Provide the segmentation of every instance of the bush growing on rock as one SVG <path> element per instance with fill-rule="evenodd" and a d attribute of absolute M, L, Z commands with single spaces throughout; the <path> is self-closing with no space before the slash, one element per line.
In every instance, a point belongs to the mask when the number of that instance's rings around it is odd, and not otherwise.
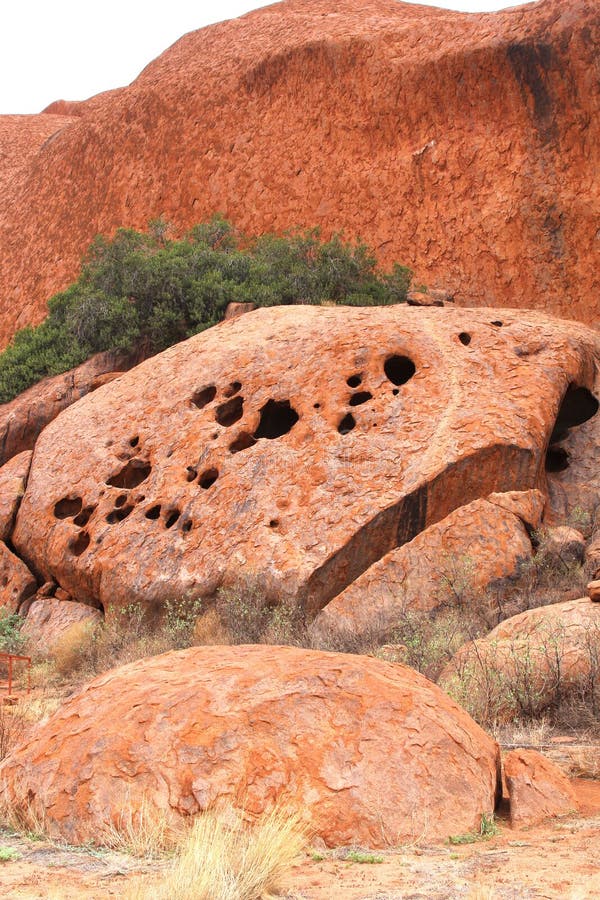
<path fill-rule="evenodd" d="M 152 222 L 148 234 L 121 228 L 111 240 L 97 236 L 86 255 L 79 280 L 48 301 L 49 316 L 38 326 L 21 330 L 0 357 L 0 403 L 7 402 L 43 377 L 58 374 L 75 367 L 95 353 L 108 350 L 141 351 L 148 356 L 219 322 L 229 302 L 251 302 L 258 306 L 300 303 L 318 304 L 326 301 L 350 305 L 381 305 L 404 302 L 411 282 L 411 270 L 396 263 L 389 274 L 378 271 L 375 257 L 364 244 L 345 243 L 338 235 L 322 243 L 318 229 L 279 236 L 267 235 L 252 240 L 235 231 L 231 224 L 216 215 L 211 221 L 196 226 L 182 240 L 169 239 L 166 222 Z"/>

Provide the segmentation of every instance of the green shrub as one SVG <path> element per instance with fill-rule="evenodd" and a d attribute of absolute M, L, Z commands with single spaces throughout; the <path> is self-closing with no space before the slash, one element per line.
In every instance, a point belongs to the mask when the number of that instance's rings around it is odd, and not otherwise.
<path fill-rule="evenodd" d="M 23 620 L 19 615 L 11 613 L 4 609 L 0 611 L 0 652 L 16 654 L 20 653 L 25 643 L 25 638 L 21 636 L 20 631 Z"/>
<path fill-rule="evenodd" d="M 141 351 L 148 356 L 219 322 L 229 302 L 252 302 L 259 306 L 300 303 L 319 304 L 378 305 L 405 302 L 411 279 L 410 270 L 395 263 L 390 274 L 378 271 L 374 254 L 362 243 L 345 243 L 339 235 L 324 243 L 318 230 L 264 236 L 251 240 L 239 233 L 224 219 L 216 215 L 209 222 L 197 225 L 179 241 L 169 238 L 170 225 L 162 220 L 151 222 L 147 234 L 120 228 L 111 240 L 97 236 L 86 254 L 78 281 L 49 300 L 47 318 L 36 328 L 27 327 L 16 334 L 10 346 L 0 356 L 0 403 L 7 402 L 43 377 L 65 372 L 100 351 Z"/>

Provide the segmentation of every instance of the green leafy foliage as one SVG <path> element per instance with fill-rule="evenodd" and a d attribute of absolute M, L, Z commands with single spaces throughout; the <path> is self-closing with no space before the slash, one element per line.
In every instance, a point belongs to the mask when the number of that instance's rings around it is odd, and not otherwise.
<path fill-rule="evenodd" d="M 0 611 L 0 652 L 6 653 L 19 654 L 25 643 L 25 638 L 21 636 L 20 631 L 23 620 L 19 615 L 11 613 L 5 609 Z"/>
<path fill-rule="evenodd" d="M 337 235 L 327 242 L 321 241 L 319 230 L 264 236 L 251 240 L 239 233 L 224 219 L 216 215 L 208 222 L 196 226 L 180 240 L 170 239 L 170 226 L 161 219 L 150 223 L 147 234 L 120 228 L 111 240 L 97 236 L 85 257 L 78 281 L 48 301 L 49 316 L 36 328 L 23 328 L 0 356 L 0 403 L 7 402 L 43 377 L 67 371 L 99 351 L 144 351 L 148 356 L 219 322 L 229 302 L 252 302 L 258 306 L 303 303 L 310 304 L 383 305 L 405 301 L 411 278 L 410 270 L 396 263 L 390 273 L 379 273 L 373 253 L 363 244 L 346 243 Z"/>

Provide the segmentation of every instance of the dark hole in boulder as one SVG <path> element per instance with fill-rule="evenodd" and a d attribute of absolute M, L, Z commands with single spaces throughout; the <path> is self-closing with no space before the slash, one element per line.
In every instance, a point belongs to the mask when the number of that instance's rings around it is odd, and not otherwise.
<path fill-rule="evenodd" d="M 85 508 L 75 517 L 73 521 L 76 526 L 83 527 L 88 524 L 90 518 L 94 511 L 96 507 L 93 505 Z"/>
<path fill-rule="evenodd" d="M 243 414 L 243 397 L 237 396 L 218 406 L 215 412 L 215 418 L 220 425 L 227 427 L 231 426 L 241 418 Z"/>
<path fill-rule="evenodd" d="M 276 439 L 290 432 L 299 419 L 297 412 L 291 406 L 289 400 L 281 401 L 276 401 L 271 399 L 260 409 L 260 420 L 259 425 L 254 434 L 254 438 L 258 438 Z"/>
<path fill-rule="evenodd" d="M 465 332 L 461 332 L 458 336 L 459 340 L 464 346 L 468 346 L 471 342 L 471 335 Z"/>
<path fill-rule="evenodd" d="M 349 406 L 354 407 L 360 405 L 372 399 L 372 394 L 367 391 L 360 391 L 352 395 L 349 401 Z"/>
<path fill-rule="evenodd" d="M 277 519 L 271 519 L 269 523 L 269 527 L 273 529 L 278 527 L 279 525 L 279 520 Z"/>
<path fill-rule="evenodd" d="M 69 548 L 74 556 L 81 556 L 88 547 L 90 543 L 90 539 L 89 534 L 85 531 L 81 531 L 69 544 Z"/>
<path fill-rule="evenodd" d="M 176 523 L 180 516 L 180 510 L 176 509 L 172 509 L 169 513 L 167 518 L 165 522 L 165 528 L 169 529 Z"/>
<path fill-rule="evenodd" d="M 149 462 L 138 459 L 131 459 L 118 473 L 106 481 L 108 485 L 123 489 L 132 489 L 138 486 L 147 479 L 153 469 Z"/>
<path fill-rule="evenodd" d="M 226 398 L 232 397 L 240 391 L 242 384 L 238 381 L 234 381 L 229 384 L 227 388 L 222 392 Z"/>
<path fill-rule="evenodd" d="M 128 505 L 116 509 L 107 515 L 106 520 L 109 524 L 114 524 L 123 520 L 128 517 L 131 512 L 132 512 L 134 507 L 132 505 Z"/>
<path fill-rule="evenodd" d="M 491 322 L 491 326 L 492 325 L 496 327 L 501 327 L 503 326 L 503 322 L 498 320 L 495 320 Z"/>
<path fill-rule="evenodd" d="M 206 489 L 210 488 L 216 481 L 218 479 L 219 475 L 218 469 L 214 468 L 208 469 L 202 473 L 199 479 L 199 484 L 201 488 Z"/>
<path fill-rule="evenodd" d="M 255 438 L 247 432 L 242 431 L 234 441 L 229 445 L 229 451 L 233 454 L 248 449 L 256 444 Z"/>
<path fill-rule="evenodd" d="M 560 407 L 550 440 L 550 446 L 564 439 L 567 435 L 570 428 L 580 425 L 592 418 L 599 410 L 599 402 L 587 388 L 570 384 L 566 392 Z"/>
<path fill-rule="evenodd" d="M 76 516 L 82 509 L 82 500 L 79 496 L 74 498 L 63 498 L 55 504 L 54 511 L 54 516 L 59 519 L 64 519 Z"/>
<path fill-rule="evenodd" d="M 362 382 L 362 376 L 359 374 L 354 374 L 347 379 L 347 385 L 352 388 L 357 388 Z"/>
<path fill-rule="evenodd" d="M 130 446 L 133 448 L 137 447 L 139 443 L 139 438 L 140 437 L 136 436 L 132 438 L 131 438 L 129 442 Z"/>
<path fill-rule="evenodd" d="M 347 434 L 355 428 L 356 422 L 352 414 L 348 413 L 340 422 L 338 426 L 338 432 L 343 435 Z"/>
<path fill-rule="evenodd" d="M 186 519 L 181 525 L 181 531 L 186 534 L 190 532 L 193 526 L 193 521 L 190 519 Z"/>
<path fill-rule="evenodd" d="M 202 409 L 215 398 L 217 390 L 215 385 L 209 385 L 195 392 L 190 400 L 198 409 Z"/>
<path fill-rule="evenodd" d="M 125 503 L 127 499 L 127 495 L 125 494 L 120 494 L 115 500 L 114 504 L 116 508 L 122 507 Z"/>
<path fill-rule="evenodd" d="M 406 383 L 412 378 L 416 371 L 415 363 L 409 357 L 398 355 L 393 355 L 386 360 L 384 364 L 384 371 L 387 378 L 396 386 L 400 386 Z"/>
<path fill-rule="evenodd" d="M 186 479 L 188 483 L 194 481 L 197 476 L 197 469 L 189 465 L 186 469 Z"/>
<path fill-rule="evenodd" d="M 161 506 L 162 505 L 158 504 L 153 506 L 145 513 L 145 517 L 150 520 L 156 520 L 160 517 L 161 511 Z"/>
<path fill-rule="evenodd" d="M 546 454 L 545 467 L 546 471 L 552 473 L 563 471 L 569 467 L 569 455 L 566 450 L 562 447 L 556 445 L 554 446 L 550 446 Z"/>

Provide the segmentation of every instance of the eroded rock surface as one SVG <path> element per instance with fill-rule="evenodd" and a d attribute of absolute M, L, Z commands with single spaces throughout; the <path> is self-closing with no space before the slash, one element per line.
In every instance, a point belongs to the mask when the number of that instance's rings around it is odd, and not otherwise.
<path fill-rule="evenodd" d="M 556 765 L 534 750 L 528 749 L 519 749 L 507 753 L 502 762 L 510 801 L 510 822 L 515 828 L 535 825 L 549 818 L 566 815 L 577 810 L 577 802 L 575 793 L 567 776 Z"/>
<path fill-rule="evenodd" d="M 403 614 L 415 611 L 431 611 L 445 605 L 480 603 L 482 593 L 497 581 L 516 575 L 521 563 L 531 558 L 532 546 L 527 529 L 539 528 L 545 500 L 539 491 L 491 495 L 459 508 L 441 521 L 422 532 L 410 542 L 386 554 L 337 597 L 317 616 L 311 630 L 316 638 L 375 636 L 385 638 L 400 622 Z"/>
<path fill-rule="evenodd" d="M 36 592 L 37 586 L 37 581 L 25 564 L 0 540 L 0 611 L 17 612 L 21 603 Z"/>
<path fill-rule="evenodd" d="M 24 494 L 32 456 L 31 451 L 24 451 L 16 456 L 8 463 L 0 467 L 0 541 L 6 541 L 11 535 L 18 507 Z"/>
<path fill-rule="evenodd" d="M 136 603 L 158 611 L 166 601 L 186 597 L 212 597 L 220 586 L 255 576 L 266 599 L 303 605 L 310 618 L 376 562 L 466 504 L 494 493 L 521 492 L 545 486 L 545 452 L 562 399 L 572 384 L 593 388 L 599 337 L 587 328 L 536 314 L 509 313 L 500 326 L 495 311 L 390 307 L 377 309 L 282 307 L 257 311 L 222 324 L 153 358 L 65 410 L 40 435 L 13 537 L 18 552 L 47 580 L 53 579 L 77 600 L 110 608 Z"/>
<path fill-rule="evenodd" d="M 286 0 L 238 19 L 188 34 L 147 67 L 133 84 L 81 104 L 57 104 L 50 111 L 74 115 L 71 122 L 27 159 L 25 170 L 0 193 L 0 347 L 18 327 L 42 319 L 47 299 L 76 276 L 81 257 L 96 233 L 110 233 L 118 226 L 144 227 L 161 214 L 184 229 L 220 210 L 251 234 L 308 225 L 361 237 L 374 247 L 385 264 L 397 260 L 415 268 L 417 281 L 453 292 L 460 303 L 543 308 L 588 321 L 598 319 L 600 290 L 598 258 L 600 95 L 596 71 L 600 29 L 599 5 L 591 0 L 546 0 L 491 14 L 473 15 L 386 0 Z"/>
<path fill-rule="evenodd" d="M 408 839 L 441 837 L 472 830 L 494 810 L 499 773 L 498 745 L 437 687 L 410 669 L 370 658 L 264 646 L 192 648 L 140 661 L 97 678 L 60 710 L 0 766 L 0 787 L 16 813 L 27 803 L 31 812 L 43 813 L 52 834 L 78 844 L 97 837 L 105 824 L 117 824 L 121 812 L 134 819 L 144 801 L 172 816 L 195 814 L 222 802 L 258 814 L 280 799 L 298 810 L 328 845 L 388 846 Z"/>
<path fill-rule="evenodd" d="M 42 654 L 51 654 L 53 650 L 61 641 L 73 626 L 83 623 L 92 628 L 103 620 L 99 610 L 77 602 L 52 598 L 45 598 L 33 602 L 29 608 L 25 621 L 21 629 L 21 635 L 26 638 L 29 652 L 36 652 Z"/>

